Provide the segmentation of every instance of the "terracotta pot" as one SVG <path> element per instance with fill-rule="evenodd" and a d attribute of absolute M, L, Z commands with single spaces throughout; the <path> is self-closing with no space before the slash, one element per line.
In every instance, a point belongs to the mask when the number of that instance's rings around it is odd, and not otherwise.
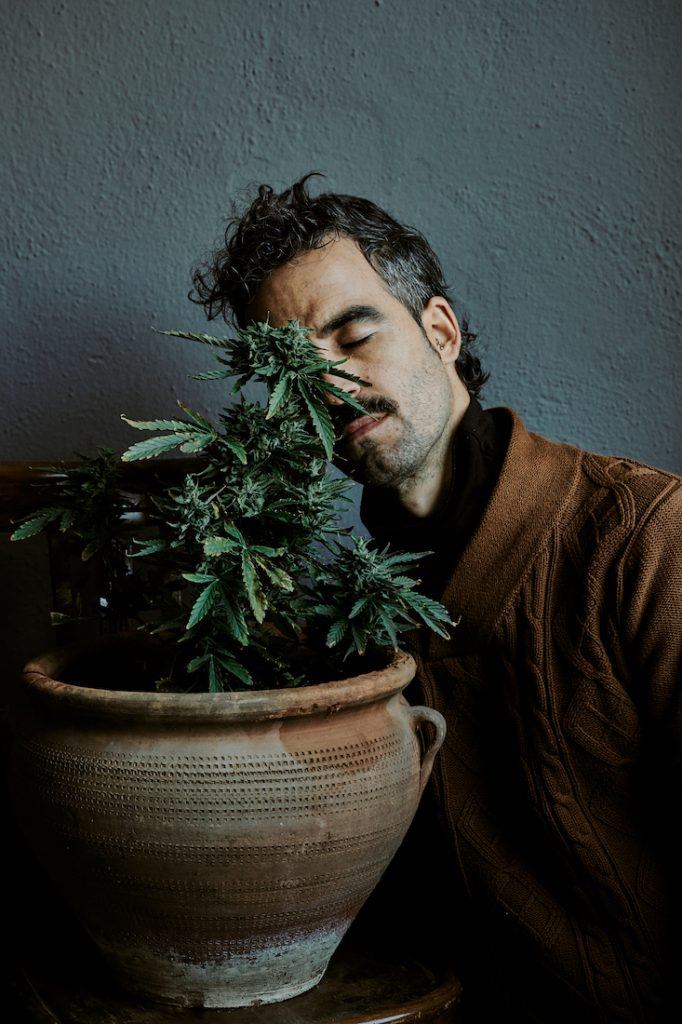
<path fill-rule="evenodd" d="M 153 656 L 154 642 L 145 637 L 116 635 L 87 644 L 72 644 L 36 658 L 23 669 L 23 703 L 15 710 L 10 775 L 15 812 L 32 848 L 61 888 L 124 988 L 167 1003 L 212 1007 L 242 1006 L 283 1000 L 312 988 L 322 977 L 334 950 L 394 855 L 411 822 L 445 731 L 444 719 L 431 708 L 409 706 L 401 692 L 415 674 L 410 655 L 392 652 L 389 667 L 349 679 L 293 689 L 223 694 L 173 694 L 135 691 L 135 662 Z M 433 727 L 430 744 L 419 742 L 418 731 L 425 722 Z"/>

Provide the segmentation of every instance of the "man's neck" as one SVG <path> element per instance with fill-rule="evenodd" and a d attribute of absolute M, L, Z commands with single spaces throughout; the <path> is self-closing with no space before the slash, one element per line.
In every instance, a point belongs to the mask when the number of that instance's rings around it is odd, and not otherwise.
<path fill-rule="evenodd" d="M 424 519 L 435 514 L 447 501 L 452 490 L 454 467 L 452 452 L 456 431 L 470 403 L 470 398 L 466 406 L 453 415 L 445 430 L 432 449 L 424 463 L 421 472 L 405 481 L 385 496 L 392 504 L 414 518 Z"/>

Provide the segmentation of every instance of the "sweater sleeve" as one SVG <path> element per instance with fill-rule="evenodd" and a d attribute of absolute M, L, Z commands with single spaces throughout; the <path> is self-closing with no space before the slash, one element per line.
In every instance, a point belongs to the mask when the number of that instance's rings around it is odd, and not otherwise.
<path fill-rule="evenodd" d="M 623 653 L 633 687 L 633 693 L 640 709 L 644 743 L 652 762 L 661 769 L 660 782 L 669 799 L 678 802 L 667 806 L 679 808 L 682 797 L 682 480 L 671 481 L 650 508 L 633 537 L 624 558 L 619 593 L 621 638 Z"/>

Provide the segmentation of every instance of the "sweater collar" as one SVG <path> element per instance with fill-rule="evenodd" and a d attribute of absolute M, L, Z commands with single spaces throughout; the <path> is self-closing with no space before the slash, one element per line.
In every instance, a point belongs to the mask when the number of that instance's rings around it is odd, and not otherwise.
<path fill-rule="evenodd" d="M 574 446 L 551 441 L 526 429 L 519 415 L 512 408 L 500 407 L 492 410 L 507 427 L 509 442 L 499 475 L 480 521 L 457 563 L 440 599 L 448 608 L 455 621 L 461 616 L 458 626 L 451 630 L 451 641 L 432 633 L 423 637 L 428 658 L 436 658 L 451 655 L 487 637 L 504 606 L 544 542 L 562 507 L 570 495 L 577 476 L 581 452 Z"/>

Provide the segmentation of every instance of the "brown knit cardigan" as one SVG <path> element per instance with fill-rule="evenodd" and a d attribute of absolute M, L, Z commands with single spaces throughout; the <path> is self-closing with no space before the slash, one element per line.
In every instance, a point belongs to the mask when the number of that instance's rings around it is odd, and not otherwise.
<path fill-rule="evenodd" d="M 682 478 L 628 459 L 594 454 L 529 433 L 512 408 L 493 410 L 509 427 L 510 441 L 500 475 L 478 527 L 456 566 L 441 598 L 459 624 L 448 641 L 419 629 L 407 638 L 419 668 L 405 695 L 439 709 L 447 720 L 447 736 L 429 785 L 444 831 L 443 843 L 457 896 L 443 929 L 475 994 L 470 1003 L 483 1020 L 634 1022 L 682 1018 L 674 973 L 681 974 L 679 902 L 680 846 L 675 836 L 682 824 L 682 710 L 680 673 L 682 629 Z"/>

